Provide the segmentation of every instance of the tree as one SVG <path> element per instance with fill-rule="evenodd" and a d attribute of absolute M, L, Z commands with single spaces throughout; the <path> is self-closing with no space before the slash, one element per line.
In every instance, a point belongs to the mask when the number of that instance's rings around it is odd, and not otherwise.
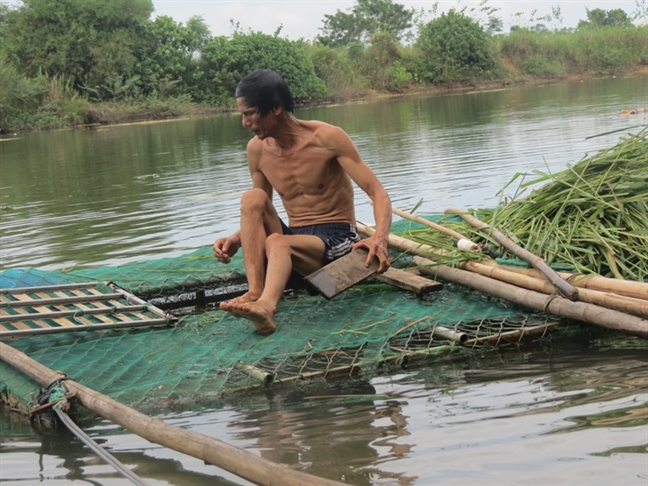
<path fill-rule="evenodd" d="M 169 16 L 158 16 L 154 21 L 147 23 L 145 29 L 147 41 L 146 51 L 142 57 L 138 70 L 142 85 L 150 92 L 155 91 L 163 97 L 175 91 L 187 94 L 190 90 L 198 63 L 198 55 L 210 39 L 211 34 L 202 17 L 194 16 L 188 20 L 186 26 L 176 22 Z"/>
<path fill-rule="evenodd" d="M 408 29 L 412 28 L 413 22 L 414 10 L 408 9 L 402 5 L 394 3 L 390 0 L 357 0 L 350 13 L 345 13 L 339 10 L 333 15 L 325 15 L 324 26 L 320 29 L 324 33 L 316 39 L 321 43 L 333 47 L 344 46 L 356 41 L 366 41 L 374 34 L 380 32 L 389 33 L 395 40 L 400 40 Z"/>
<path fill-rule="evenodd" d="M 586 8 L 587 17 L 588 21 L 582 20 L 579 21 L 578 28 L 593 28 L 612 27 L 616 26 L 621 27 L 627 27 L 632 26 L 632 21 L 623 9 L 604 10 L 599 8 L 590 10 Z"/>
<path fill-rule="evenodd" d="M 68 78 L 77 90 L 89 89 L 98 94 L 102 91 L 102 86 L 108 78 L 121 77 L 124 83 L 134 75 L 137 61 L 136 49 L 142 33 L 141 26 L 149 17 L 153 10 L 152 0 L 23 0 L 22 5 L 5 15 L 4 40 L 9 60 L 27 77 L 35 77 L 41 73 L 50 78 Z"/>
<path fill-rule="evenodd" d="M 273 69 L 285 79 L 297 101 L 326 94 L 327 90 L 322 80 L 317 77 L 312 63 L 297 42 L 257 32 L 246 34 L 236 32 L 230 40 L 223 37 L 212 38 L 203 50 L 200 63 L 201 69 L 201 82 L 200 91 L 205 101 L 222 103 L 232 99 L 236 85 L 244 76 L 257 69 Z"/>
<path fill-rule="evenodd" d="M 431 83 L 454 82 L 462 82 L 490 76 L 495 66 L 495 62 L 490 43 L 490 38 L 481 25 L 464 14 L 452 9 L 450 11 L 427 23 L 423 28 L 419 37 L 417 44 L 423 55 L 421 78 Z"/>
<path fill-rule="evenodd" d="M 401 86 L 411 81 L 412 77 L 403 66 L 398 45 L 390 34 L 386 32 L 378 32 L 373 34 L 370 40 L 370 45 L 367 49 L 366 54 L 366 63 L 370 71 L 365 73 L 375 89 L 391 91 L 400 91 Z"/>
<path fill-rule="evenodd" d="M 28 125 L 24 120 L 28 113 L 33 113 L 40 107 L 48 92 L 48 81 L 41 76 L 31 79 L 24 76 L 18 73 L 13 66 L 7 64 L 0 54 L 0 134 L 16 128 L 23 128 L 23 125 Z"/>
<path fill-rule="evenodd" d="M 487 31 L 491 34 L 493 34 L 498 33 L 503 31 L 503 20 L 499 17 L 494 16 L 490 16 L 488 19 Z"/>
<path fill-rule="evenodd" d="M 5 34 L 4 34 L 6 27 L 6 21 L 9 10 L 8 6 L 3 3 L 0 3 L 0 62 L 5 54 L 5 39 L 4 41 Z"/>
<path fill-rule="evenodd" d="M 480 0 L 477 6 L 470 8 L 471 17 L 478 21 L 491 35 L 503 31 L 503 19 L 495 14 L 502 8 L 489 5 L 489 0 Z M 460 10 L 460 13 L 464 13 L 468 7 L 465 7 Z M 480 21 L 479 17 L 487 19 Z"/>

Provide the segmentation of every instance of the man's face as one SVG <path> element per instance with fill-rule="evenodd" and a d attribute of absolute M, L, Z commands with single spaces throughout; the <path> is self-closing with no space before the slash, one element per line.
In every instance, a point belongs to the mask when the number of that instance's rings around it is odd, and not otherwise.
<path fill-rule="evenodd" d="M 243 98 L 237 98 L 236 100 L 238 109 L 242 116 L 242 125 L 256 135 L 261 140 L 269 136 L 269 127 L 270 129 L 269 118 L 273 113 L 271 112 L 265 116 L 260 115 L 257 108 L 248 106 L 245 102 Z"/>

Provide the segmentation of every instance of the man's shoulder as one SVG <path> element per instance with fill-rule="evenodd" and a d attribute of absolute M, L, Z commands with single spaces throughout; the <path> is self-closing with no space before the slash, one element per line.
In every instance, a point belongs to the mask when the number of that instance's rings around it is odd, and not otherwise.
<path fill-rule="evenodd" d="M 263 145 L 263 142 L 255 136 L 249 140 L 247 144 L 247 148 L 248 152 L 253 151 L 260 151 Z"/>
<path fill-rule="evenodd" d="M 263 149 L 263 142 L 255 136 L 248 141 L 247 148 L 247 156 L 248 162 L 251 166 L 255 166 L 258 162 L 262 155 Z"/>
<path fill-rule="evenodd" d="M 318 120 L 300 120 L 300 122 L 304 127 L 312 130 L 321 131 L 337 130 L 341 130 L 341 128 L 335 125 L 325 122 Z"/>
<path fill-rule="evenodd" d="M 340 137 L 347 137 L 346 132 L 341 127 L 317 120 L 300 121 L 303 127 L 312 132 L 315 138 L 324 142 L 336 140 Z"/>

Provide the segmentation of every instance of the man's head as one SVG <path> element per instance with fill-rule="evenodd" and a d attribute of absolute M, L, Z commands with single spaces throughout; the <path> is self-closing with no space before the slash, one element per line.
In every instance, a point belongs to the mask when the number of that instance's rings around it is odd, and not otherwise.
<path fill-rule="evenodd" d="M 246 106 L 257 109 L 260 116 L 265 116 L 275 109 L 281 107 L 288 112 L 293 113 L 295 109 L 294 101 L 289 88 L 281 76 L 277 73 L 271 70 L 265 69 L 261 69 L 251 73 L 243 78 L 238 84 L 235 93 L 236 98 L 242 98 Z"/>

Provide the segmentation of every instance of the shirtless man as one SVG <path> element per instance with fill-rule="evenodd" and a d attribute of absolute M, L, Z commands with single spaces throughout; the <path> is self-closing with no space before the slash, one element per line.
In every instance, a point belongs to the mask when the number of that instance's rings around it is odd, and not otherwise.
<path fill-rule="evenodd" d="M 235 94 L 243 125 L 255 135 L 247 145 L 248 162 L 253 188 L 244 193 L 241 200 L 241 229 L 228 237 L 217 239 L 212 249 L 216 258 L 226 264 L 241 246 L 244 252 L 244 263 L 248 284 L 248 292 L 230 301 L 221 303 L 219 307 L 235 316 L 250 320 L 260 334 L 267 335 L 275 331 L 275 311 L 293 269 L 305 276 L 354 249 L 365 248 L 368 252 L 367 267 L 375 257 L 379 260 L 379 273 L 386 271 L 389 266 L 387 247 L 391 218 L 391 201 L 385 189 L 362 159 L 350 138 L 341 128 L 317 121 L 302 121 L 293 116 L 294 103 L 290 90 L 281 76 L 271 70 L 258 70 L 243 78 L 237 87 Z M 361 240 L 356 231 L 352 179 L 373 201 L 376 232 L 372 237 Z M 287 227 L 280 219 L 272 202 L 273 189 L 279 194 L 289 220 Z"/>

